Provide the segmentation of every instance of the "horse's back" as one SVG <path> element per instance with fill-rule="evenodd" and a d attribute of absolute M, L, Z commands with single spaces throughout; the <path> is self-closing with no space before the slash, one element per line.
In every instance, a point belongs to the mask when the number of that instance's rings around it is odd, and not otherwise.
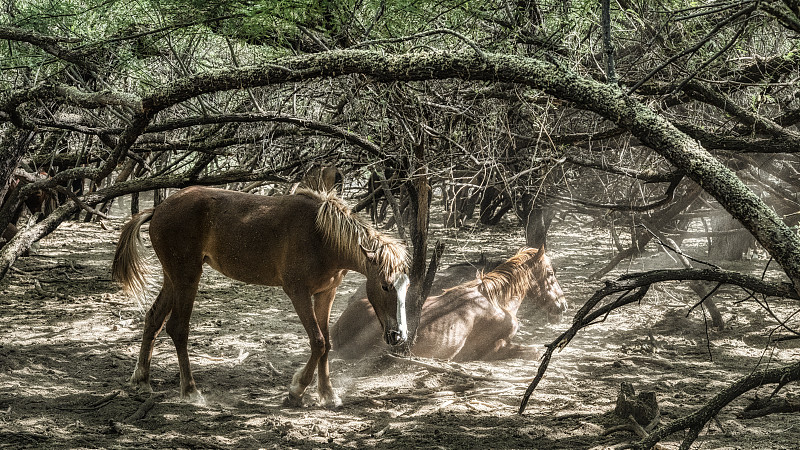
<path fill-rule="evenodd" d="M 162 263 L 174 266 L 208 263 L 211 267 L 232 278 L 253 284 L 282 285 L 287 268 L 309 263 L 322 245 L 321 238 L 315 228 L 315 218 L 320 203 L 304 195 L 278 196 L 264 196 L 221 189 L 195 186 L 183 189 L 169 197 L 155 209 L 150 227 L 150 234 L 154 249 Z"/>
<path fill-rule="evenodd" d="M 478 290 L 474 285 L 462 285 L 445 291 L 442 295 L 429 298 L 425 303 L 416 342 L 413 349 L 413 353 L 419 356 L 442 359 L 461 360 L 482 359 L 481 355 L 472 355 L 465 357 L 464 351 L 474 347 L 476 335 L 494 329 L 491 322 L 497 322 L 502 312 L 492 305 Z M 482 330 L 488 327 L 490 330 Z"/>
<path fill-rule="evenodd" d="M 415 342 L 411 350 L 415 356 L 443 359 L 481 359 L 473 349 L 474 345 L 470 341 L 476 338 L 474 334 L 478 329 L 477 325 L 484 325 L 487 319 L 497 322 L 503 322 L 504 313 L 494 306 L 473 287 L 458 286 L 439 296 L 428 298 L 422 308 L 420 321 Z M 381 329 L 367 298 L 351 301 L 331 329 L 331 338 L 335 354 L 346 359 L 353 359 L 371 355 L 389 348 L 380 341 Z M 471 356 L 461 355 L 465 348 Z"/>
<path fill-rule="evenodd" d="M 477 274 L 494 269 L 501 261 L 489 261 L 482 257 L 477 262 L 466 262 L 453 264 L 443 269 L 438 271 L 430 289 L 430 295 L 440 295 L 446 290 L 472 281 L 476 279 Z M 352 295 L 348 299 L 348 304 L 362 299 L 366 297 L 366 283 L 362 283 Z"/>

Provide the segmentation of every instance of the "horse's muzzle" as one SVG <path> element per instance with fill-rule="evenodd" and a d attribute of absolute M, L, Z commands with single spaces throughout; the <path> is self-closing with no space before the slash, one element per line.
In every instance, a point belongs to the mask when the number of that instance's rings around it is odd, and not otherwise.
<path fill-rule="evenodd" d="M 565 313 L 567 312 L 568 308 L 568 304 L 565 298 L 561 297 L 555 306 L 547 313 L 549 323 L 554 324 L 561 322 Z"/>
<path fill-rule="evenodd" d="M 388 330 L 384 335 L 385 342 L 391 346 L 395 346 L 403 343 L 407 340 L 400 331 L 392 330 Z"/>

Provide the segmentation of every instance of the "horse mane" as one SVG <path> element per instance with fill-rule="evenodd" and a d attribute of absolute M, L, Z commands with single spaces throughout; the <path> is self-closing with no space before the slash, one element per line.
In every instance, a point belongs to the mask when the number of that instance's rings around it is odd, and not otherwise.
<path fill-rule="evenodd" d="M 468 283 L 475 287 L 495 306 L 505 311 L 509 311 L 509 306 L 513 298 L 523 299 L 531 289 L 539 288 L 536 282 L 535 264 L 530 262 L 538 257 L 538 250 L 533 248 L 523 248 L 513 256 L 490 272 L 479 275 L 477 279 Z"/>
<path fill-rule="evenodd" d="M 336 195 L 335 191 L 317 191 L 306 189 L 300 189 L 295 193 L 321 202 L 316 218 L 316 229 L 322 233 L 325 240 L 338 252 L 355 261 L 360 261 L 361 267 L 365 273 L 367 260 L 363 249 L 376 253 L 375 259 L 385 277 L 390 280 L 395 274 L 407 272 L 408 264 L 408 255 L 406 247 L 399 241 L 374 229 L 371 225 L 358 215 L 352 212 L 345 202 Z"/>

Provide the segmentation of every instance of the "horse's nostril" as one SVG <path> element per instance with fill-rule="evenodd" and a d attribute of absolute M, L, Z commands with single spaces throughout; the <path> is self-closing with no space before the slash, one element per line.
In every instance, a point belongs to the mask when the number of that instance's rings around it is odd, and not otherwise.
<path fill-rule="evenodd" d="M 388 331 L 385 336 L 386 343 L 390 345 L 395 346 L 401 344 L 405 341 L 400 332 L 396 331 Z"/>

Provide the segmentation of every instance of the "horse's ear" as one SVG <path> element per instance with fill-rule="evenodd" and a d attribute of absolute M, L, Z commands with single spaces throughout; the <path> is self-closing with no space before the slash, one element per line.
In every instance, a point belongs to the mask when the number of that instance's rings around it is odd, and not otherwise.
<path fill-rule="evenodd" d="M 481 251 L 480 257 L 477 265 L 480 267 L 484 267 L 489 264 L 488 263 L 488 262 L 485 252 Z"/>
<path fill-rule="evenodd" d="M 545 252 L 545 244 L 543 243 L 539 248 L 537 251 L 537 259 L 542 260 L 544 256 Z"/>

